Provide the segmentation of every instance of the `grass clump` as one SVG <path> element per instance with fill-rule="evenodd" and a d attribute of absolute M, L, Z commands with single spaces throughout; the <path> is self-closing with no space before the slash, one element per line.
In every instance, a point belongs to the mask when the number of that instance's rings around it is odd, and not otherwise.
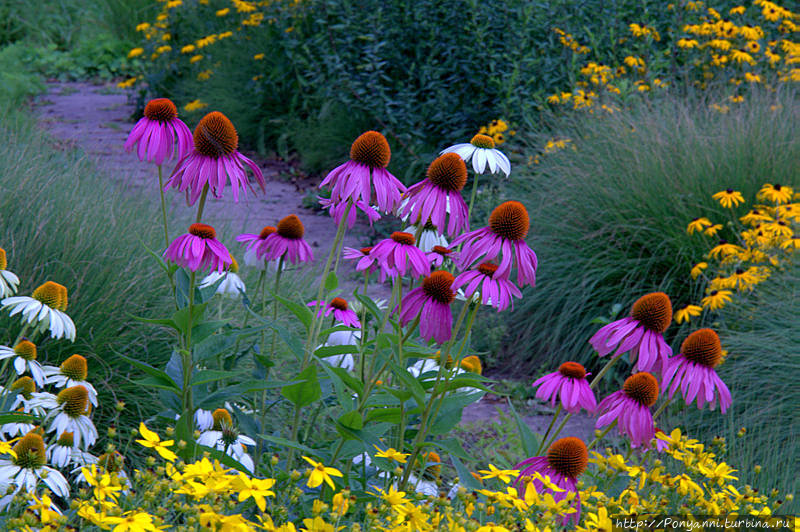
<path fill-rule="evenodd" d="M 742 192 L 750 202 L 763 182 L 793 183 L 796 175 L 800 146 L 795 93 L 756 96 L 725 115 L 710 109 L 702 102 L 689 102 L 667 98 L 636 106 L 625 112 L 601 116 L 576 115 L 556 121 L 554 131 L 573 141 L 564 149 L 542 155 L 547 138 L 541 135 L 524 137 L 527 147 L 522 151 L 529 166 L 517 165 L 507 194 L 526 203 L 532 213 L 530 243 L 541 259 L 536 288 L 526 292 L 508 326 L 506 357 L 513 357 L 518 370 L 528 373 L 543 363 L 550 365 L 570 359 L 587 362 L 592 352 L 586 340 L 600 327 L 590 321 L 607 313 L 618 302 L 624 315 L 638 297 L 654 290 L 669 293 L 676 309 L 694 299 L 688 271 L 709 247 L 705 240 L 688 238 L 685 227 L 693 218 L 706 213 L 723 220 L 731 216 L 720 206 L 715 214 L 706 211 L 712 194 L 730 187 Z"/>

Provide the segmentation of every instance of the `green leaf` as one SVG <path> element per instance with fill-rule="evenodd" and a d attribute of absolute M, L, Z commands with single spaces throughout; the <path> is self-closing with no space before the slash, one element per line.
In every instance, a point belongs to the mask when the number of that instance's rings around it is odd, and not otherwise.
<path fill-rule="evenodd" d="M 129 314 L 131 318 L 143 323 L 151 324 L 156 325 L 161 325 L 169 327 L 179 332 L 180 332 L 180 329 L 173 319 L 165 318 L 167 319 L 151 319 L 139 317 Z"/>
<path fill-rule="evenodd" d="M 459 483 L 466 487 L 467 489 L 478 490 L 483 489 L 483 488 L 472 475 L 471 473 L 454 454 L 450 454 L 450 458 L 458 474 L 459 479 Z"/>
<path fill-rule="evenodd" d="M 318 400 L 321 396 L 321 388 L 317 376 L 317 371 L 316 366 L 312 365 L 301 372 L 296 379 L 297 383 L 284 386 L 281 390 L 281 395 L 298 407 L 306 406 Z"/>
<path fill-rule="evenodd" d="M 23 423 L 30 424 L 34 423 L 36 419 L 33 415 L 29 414 L 13 412 L 8 412 L 0 414 L 0 425 L 8 423 Z"/>
<path fill-rule="evenodd" d="M 214 382 L 237 376 L 238 372 L 225 371 L 221 370 L 202 370 L 195 373 L 192 377 L 191 385 L 196 386 L 207 383 Z"/>
<path fill-rule="evenodd" d="M 329 356 L 345 354 L 355 354 L 359 352 L 359 347 L 352 345 L 337 345 L 333 346 L 324 346 L 320 347 L 315 350 L 315 355 L 321 358 Z"/>
<path fill-rule="evenodd" d="M 272 294 L 278 302 L 279 302 L 297 317 L 305 327 L 307 332 L 310 327 L 313 318 L 313 313 L 310 308 L 302 304 L 282 297 L 276 294 Z"/>
<path fill-rule="evenodd" d="M 535 456 L 542 442 L 542 435 L 533 432 L 525 422 L 519 415 L 514 408 L 512 401 L 509 398 L 508 402 L 509 408 L 516 421 L 519 434 L 526 456 Z"/>
<path fill-rule="evenodd" d="M 228 324 L 228 320 L 217 320 L 213 321 L 208 321 L 199 323 L 193 326 L 192 331 L 192 342 L 195 344 L 204 340 L 213 334 L 222 327 Z"/>
<path fill-rule="evenodd" d="M 199 319 L 205 311 L 206 304 L 193 305 L 191 317 L 190 315 L 188 306 L 180 309 L 174 313 L 172 319 L 177 325 L 182 333 L 187 334 L 190 324 L 194 324 L 198 322 Z"/>
<path fill-rule="evenodd" d="M 188 297 L 189 291 L 190 279 L 185 270 L 181 268 L 176 271 L 174 279 L 176 287 L 175 294 L 177 307 L 181 309 L 187 306 L 190 298 Z"/>
<path fill-rule="evenodd" d="M 351 410 L 338 418 L 338 423 L 347 428 L 354 430 L 359 430 L 363 428 L 363 419 L 360 413 L 355 410 Z"/>
<path fill-rule="evenodd" d="M 389 366 L 393 374 L 399 378 L 414 398 L 418 406 L 422 407 L 425 403 L 426 392 L 418 380 L 405 368 L 403 368 L 391 362 Z"/>
<path fill-rule="evenodd" d="M 301 451 L 306 454 L 310 457 L 314 456 L 318 456 L 318 451 L 299 443 L 280 437 L 276 436 L 264 435 L 263 434 L 258 436 L 267 441 L 274 443 L 283 447 L 293 448 L 297 450 Z"/>
<path fill-rule="evenodd" d="M 163 257 L 152 250 L 147 246 L 141 238 L 139 238 L 142 245 L 146 251 L 150 256 L 154 258 L 157 263 L 166 273 L 170 274 L 170 269 L 166 262 L 164 261 Z"/>
<path fill-rule="evenodd" d="M 161 385 L 179 395 L 181 394 L 181 389 L 168 374 L 146 363 L 118 353 L 118 356 L 140 370 L 156 379 Z"/>
<path fill-rule="evenodd" d="M 332 271 L 326 277 L 325 281 L 324 288 L 326 292 L 330 292 L 334 290 L 338 287 L 338 279 L 336 273 Z"/>
<path fill-rule="evenodd" d="M 320 361 L 317 358 L 317 360 L 322 368 L 330 378 L 335 390 L 339 402 L 343 409 L 350 410 L 353 408 L 353 400 L 351 394 L 347 392 L 339 374 L 335 373 L 330 365 Z"/>
<path fill-rule="evenodd" d="M 451 456 L 455 456 L 464 460 L 470 460 L 472 459 L 463 448 L 460 442 L 454 438 L 448 438 L 446 439 L 433 441 L 433 445 L 445 451 Z"/>
<path fill-rule="evenodd" d="M 369 422 L 375 421 L 376 422 L 385 422 L 397 424 L 401 421 L 401 408 L 376 408 L 371 410 L 367 413 L 366 420 Z"/>
<path fill-rule="evenodd" d="M 369 313 L 373 315 L 377 319 L 381 319 L 382 313 L 375 303 L 370 297 L 360 294 L 354 294 L 358 301 L 365 305 Z"/>

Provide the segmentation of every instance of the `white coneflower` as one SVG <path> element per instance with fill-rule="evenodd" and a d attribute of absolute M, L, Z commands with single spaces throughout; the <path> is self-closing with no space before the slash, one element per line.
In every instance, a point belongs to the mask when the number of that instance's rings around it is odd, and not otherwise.
<path fill-rule="evenodd" d="M 60 437 L 66 431 L 72 432 L 76 447 L 86 449 L 94 444 L 98 435 L 96 428 L 86 413 L 89 406 L 88 391 L 84 386 L 79 385 L 67 388 L 61 391 L 57 396 L 58 407 L 51 411 L 47 418 L 53 418 L 47 432 L 56 432 L 56 437 Z"/>
<path fill-rule="evenodd" d="M 12 272 L 6 270 L 7 264 L 7 259 L 5 250 L 0 247 L 0 298 L 2 298 L 13 295 L 17 290 L 19 283 L 19 278 Z"/>
<path fill-rule="evenodd" d="M 223 296 L 238 297 L 245 293 L 246 288 L 244 283 L 238 275 L 239 267 L 238 263 L 231 254 L 232 263 L 225 272 L 219 272 L 213 271 L 208 275 L 202 279 L 199 288 L 205 288 L 213 285 L 222 278 L 222 282 L 218 285 L 215 293 Z"/>
<path fill-rule="evenodd" d="M 65 286 L 49 281 L 36 288 L 31 296 L 20 296 L 8 297 L 0 301 L 0 309 L 9 308 L 11 317 L 21 312 L 23 322 L 30 324 L 36 323 L 39 328 L 50 331 L 50 336 L 57 339 L 63 337 L 74 341 L 76 333 L 75 326 L 71 318 L 65 313 L 68 303 L 68 294 Z"/>
<path fill-rule="evenodd" d="M 23 422 L 9 422 L 0 426 L 0 435 L 5 434 L 7 437 L 12 438 L 27 434 L 36 428 L 36 426 L 32 424 Z M 18 414 L 24 414 L 23 408 L 19 408 L 14 412 Z M 0 493 L 2 493 L 1 489 Z"/>
<path fill-rule="evenodd" d="M 74 354 L 65 360 L 59 367 L 49 366 L 43 366 L 43 371 L 46 384 L 51 384 L 58 388 L 62 388 L 76 386 L 83 386 L 87 390 L 89 400 L 94 407 L 98 406 L 96 389 L 86 380 L 88 373 L 88 366 L 86 358 L 78 354 Z"/>
<path fill-rule="evenodd" d="M 25 376 L 14 381 L 7 390 L 0 387 L 0 394 L 16 395 L 13 402 L 10 406 L 10 410 L 16 410 L 19 408 L 25 413 L 33 412 L 38 415 L 42 409 L 36 408 L 36 404 L 33 400 L 36 395 L 36 385 L 31 377 Z"/>
<path fill-rule="evenodd" d="M 97 462 L 97 457 L 75 447 L 74 437 L 72 432 L 63 432 L 56 442 L 47 448 L 46 453 L 47 458 L 51 465 L 62 469 L 72 465 L 82 467 Z"/>
<path fill-rule="evenodd" d="M 254 464 L 253 460 L 246 452 L 246 445 L 254 446 L 257 443 L 251 438 L 241 434 L 235 429 L 229 412 L 225 408 L 215 409 L 212 415 L 214 422 L 211 430 L 203 431 L 197 441 L 198 444 L 208 446 L 224 452 L 242 464 L 251 474 L 254 470 Z"/>
<path fill-rule="evenodd" d="M 11 486 L 15 486 L 14 491 L 0 499 L 0 508 L 5 508 L 19 491 L 23 489 L 29 493 L 35 493 L 41 480 L 56 495 L 63 498 L 67 497 L 69 493 L 69 486 L 67 481 L 59 471 L 46 465 L 47 460 L 44 443 L 42 437 L 34 432 L 24 435 L 12 448 L 14 455 L 9 459 L 0 459 L 0 493 L 6 493 Z"/>
<path fill-rule="evenodd" d="M 331 346 L 345 346 L 350 345 L 354 346 L 358 345 L 361 335 L 360 331 L 348 331 L 343 330 L 331 332 L 325 343 L 316 348 Z M 320 358 L 321 360 L 334 367 L 339 367 L 351 372 L 355 367 L 355 361 L 352 353 L 346 353 L 344 354 L 332 355 Z"/>
<path fill-rule="evenodd" d="M 211 411 L 199 408 L 195 412 L 194 417 L 195 425 L 197 430 L 204 431 L 209 430 L 213 427 L 214 423 L 214 419 Z"/>
<path fill-rule="evenodd" d="M 440 154 L 455 152 L 465 161 L 472 159 L 473 170 L 479 174 L 483 174 L 487 167 L 493 174 L 502 171 L 507 178 L 510 173 L 510 162 L 506 155 L 495 148 L 495 143 L 493 138 L 482 134 L 478 134 L 473 137 L 469 143 L 462 143 L 451 146 L 440 152 Z"/>
<path fill-rule="evenodd" d="M 37 349 L 35 344 L 23 338 L 14 348 L 6 346 L 0 346 L 0 360 L 14 357 L 13 360 L 14 367 L 18 375 L 22 375 L 28 369 L 36 385 L 40 387 L 44 385 L 44 376 L 41 365 L 37 361 Z"/>

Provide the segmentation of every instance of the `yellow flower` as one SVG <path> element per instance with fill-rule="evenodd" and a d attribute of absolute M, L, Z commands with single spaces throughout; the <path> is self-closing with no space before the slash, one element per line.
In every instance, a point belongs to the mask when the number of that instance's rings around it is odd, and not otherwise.
<path fill-rule="evenodd" d="M 230 9 L 228 8 L 223 8 L 225 9 L 220 9 L 215 12 L 217 13 L 215 13 L 217 17 L 222 17 L 226 15 L 230 12 Z"/>
<path fill-rule="evenodd" d="M 255 54 L 253 57 L 254 60 L 263 60 L 265 56 L 265 54 L 263 53 L 257 53 L 259 54 Z"/>
<path fill-rule="evenodd" d="M 493 523 L 489 523 L 478 528 L 475 532 L 511 532 L 506 527 L 497 525 Z"/>
<path fill-rule="evenodd" d="M 191 53 L 195 51 L 196 49 L 195 45 L 191 44 L 190 44 L 183 46 L 181 49 L 181 53 Z"/>
<path fill-rule="evenodd" d="M 239 502 L 242 502 L 252 497 L 260 510 L 264 512 L 266 508 L 266 502 L 265 497 L 270 496 L 275 496 L 274 492 L 270 490 L 275 483 L 275 479 L 258 479 L 252 478 L 240 472 L 238 476 L 233 480 L 232 487 L 239 493 Z"/>
<path fill-rule="evenodd" d="M 722 239 L 715 247 L 710 250 L 708 256 L 711 258 L 723 258 L 730 255 L 745 251 L 741 247 L 727 242 Z"/>
<path fill-rule="evenodd" d="M 758 83 L 762 82 L 761 76 L 757 74 L 753 74 L 749 72 L 746 72 L 744 76 L 746 81 L 749 83 Z"/>
<path fill-rule="evenodd" d="M 389 486 L 388 492 L 376 487 L 379 493 L 369 493 L 372 495 L 379 496 L 388 504 L 394 508 L 409 503 L 408 499 L 405 498 L 406 492 L 396 491 L 395 486 Z"/>
<path fill-rule="evenodd" d="M 738 478 L 730 474 L 738 470 L 730 468 L 725 462 L 717 464 L 711 468 L 706 467 L 703 463 L 698 464 L 698 468 L 702 474 L 703 474 L 708 478 L 716 482 L 719 486 L 723 486 L 726 480 L 738 480 Z"/>
<path fill-rule="evenodd" d="M 588 513 L 585 522 L 586 527 L 590 530 L 596 530 L 602 532 L 612 532 L 612 523 L 608 517 L 608 513 L 606 507 L 599 507 L 597 514 L 592 513 Z"/>
<path fill-rule="evenodd" d="M 800 236 L 793 236 L 785 241 L 779 246 L 783 249 L 787 251 L 791 251 L 796 249 L 800 249 Z"/>
<path fill-rule="evenodd" d="M 481 479 L 498 478 L 503 482 L 507 484 L 511 481 L 511 477 L 515 477 L 519 475 L 520 470 L 498 469 L 493 465 L 489 463 L 489 470 L 479 470 L 478 472 L 482 474 Z"/>
<path fill-rule="evenodd" d="M 704 262 L 701 262 L 692 267 L 691 271 L 691 275 L 693 279 L 697 279 L 698 276 L 702 274 L 702 271 L 708 267 L 708 263 Z"/>
<path fill-rule="evenodd" d="M 722 229 L 724 227 L 720 224 L 715 224 L 705 229 L 703 232 L 706 236 L 708 236 L 712 237 L 716 235 L 718 231 Z"/>
<path fill-rule="evenodd" d="M 166 448 L 174 444 L 174 440 L 161 441 L 159 436 L 154 432 L 149 430 L 142 422 L 139 426 L 139 432 L 145 440 L 136 440 L 136 442 L 145 447 L 154 449 L 161 457 L 171 462 L 175 460 L 177 457 L 176 453 Z"/>
<path fill-rule="evenodd" d="M 793 194 L 793 189 L 788 186 L 777 184 L 770 184 L 768 183 L 763 186 L 758 193 L 758 198 L 768 201 L 779 204 L 790 202 Z"/>
<path fill-rule="evenodd" d="M 194 100 L 194 101 L 187 103 L 184 107 L 185 110 L 189 112 L 204 108 L 208 106 L 208 104 L 198 99 Z"/>
<path fill-rule="evenodd" d="M 381 458 L 385 458 L 391 461 L 395 461 L 399 463 L 406 463 L 406 458 L 411 454 L 405 453 L 401 453 L 393 448 L 389 448 L 385 451 L 383 451 L 376 445 L 374 445 L 378 452 L 374 456 Z"/>
<path fill-rule="evenodd" d="M 124 514 L 120 517 L 106 517 L 104 521 L 109 524 L 115 524 L 114 532 L 153 532 L 162 530 L 166 527 L 157 527 L 153 522 L 153 517 L 149 514 L 145 512 L 135 512 L 131 511 Z"/>
<path fill-rule="evenodd" d="M 305 456 L 301 457 L 314 467 L 310 471 L 310 475 L 307 484 L 308 487 L 315 488 L 321 485 L 323 481 L 329 485 L 331 489 L 335 489 L 335 486 L 331 478 L 331 476 L 343 477 L 342 473 L 338 470 L 330 467 L 326 467 L 321 463 L 313 460 Z"/>
<path fill-rule="evenodd" d="M 703 298 L 701 302 L 703 308 L 708 308 L 711 310 L 716 310 L 724 307 L 726 303 L 732 301 L 731 296 L 732 292 L 728 290 L 712 290 L 709 295 Z"/>
<path fill-rule="evenodd" d="M 349 498 L 344 496 L 342 493 L 338 493 L 333 496 L 332 501 L 332 511 L 337 517 L 341 517 L 348 511 L 350 503 Z"/>
<path fill-rule="evenodd" d="M 730 15 L 740 14 L 744 14 L 745 10 L 746 12 L 746 7 L 744 6 L 737 6 L 735 7 L 730 9 L 729 12 Z"/>
<path fill-rule="evenodd" d="M 60 514 L 59 512 L 52 510 L 53 504 L 47 493 L 43 493 L 41 499 L 37 498 L 36 494 L 30 493 L 31 500 L 36 503 L 29 506 L 28 510 L 38 511 L 40 516 L 39 520 L 43 524 L 47 524 L 54 521 Z"/>
<path fill-rule="evenodd" d="M 99 473 L 96 464 L 92 464 L 91 466 L 82 468 L 81 471 L 86 482 L 93 487 L 93 492 L 94 498 L 98 501 L 104 501 L 109 498 L 116 503 L 118 495 L 122 488 L 116 477 L 112 477 L 109 473 L 104 473 L 98 478 Z"/>
<path fill-rule="evenodd" d="M 734 206 L 738 206 L 740 203 L 744 203 L 744 199 L 741 193 L 729 188 L 717 193 L 712 196 L 713 199 L 718 200 L 721 205 L 725 208 L 730 208 Z"/>
<path fill-rule="evenodd" d="M 712 224 L 709 219 L 703 217 L 693 219 L 688 225 L 687 228 L 687 234 L 693 234 L 695 231 L 700 232 L 704 230 L 707 227 L 711 226 Z"/>
<path fill-rule="evenodd" d="M 156 54 L 162 54 L 171 51 L 171 46 L 167 45 L 162 45 L 156 49 Z"/>
<path fill-rule="evenodd" d="M 192 56 L 189 61 L 193 64 L 203 59 L 204 56 L 199 54 Z"/>
<path fill-rule="evenodd" d="M 140 47 L 137 47 L 130 50 L 127 57 L 130 58 L 134 58 L 143 54 L 144 53 L 144 49 Z"/>
<path fill-rule="evenodd" d="M 737 63 L 741 64 L 742 63 L 747 63 L 752 65 L 756 63 L 753 58 L 749 53 L 736 49 L 732 49 L 730 53 L 730 58 Z"/>
<path fill-rule="evenodd" d="M 140 32 L 145 31 L 150 28 L 150 24 L 148 23 L 141 23 L 136 26 L 135 30 L 136 32 Z"/>
<path fill-rule="evenodd" d="M 699 316 L 702 311 L 702 307 L 695 305 L 689 304 L 675 312 L 675 321 L 679 324 L 685 321 L 686 322 L 690 321 L 692 316 Z"/>

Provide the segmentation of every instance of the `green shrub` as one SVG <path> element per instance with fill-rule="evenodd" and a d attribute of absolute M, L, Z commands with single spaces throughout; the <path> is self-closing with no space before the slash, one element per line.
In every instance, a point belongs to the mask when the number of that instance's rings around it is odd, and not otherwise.
<path fill-rule="evenodd" d="M 659 290 L 669 293 L 676 308 L 693 301 L 689 270 L 707 251 L 702 240 L 687 237 L 686 224 L 696 216 L 709 214 L 712 193 L 730 187 L 740 190 L 749 201 L 764 182 L 795 183 L 800 146 L 795 93 L 752 98 L 726 115 L 708 109 L 702 102 L 690 103 L 668 98 L 608 116 L 573 115 L 555 122 L 554 131 L 573 140 L 574 150 L 568 148 L 549 155 L 539 155 L 546 137 L 526 136 L 525 160 L 541 159 L 541 164 L 516 165 L 507 195 L 524 201 L 531 213 L 530 244 L 541 259 L 536 288 L 527 290 L 524 299 L 517 304 L 514 319 L 509 320 L 506 354 L 522 372 L 531 372 L 541 364 L 551 367 L 566 360 L 588 361 L 591 351 L 587 341 L 600 325 L 589 323 L 595 316 L 608 315 L 613 303 L 621 303 L 623 314 L 640 295 Z M 730 216 L 717 205 L 718 220 Z M 670 337 L 680 329 L 674 326 L 667 332 Z"/>

